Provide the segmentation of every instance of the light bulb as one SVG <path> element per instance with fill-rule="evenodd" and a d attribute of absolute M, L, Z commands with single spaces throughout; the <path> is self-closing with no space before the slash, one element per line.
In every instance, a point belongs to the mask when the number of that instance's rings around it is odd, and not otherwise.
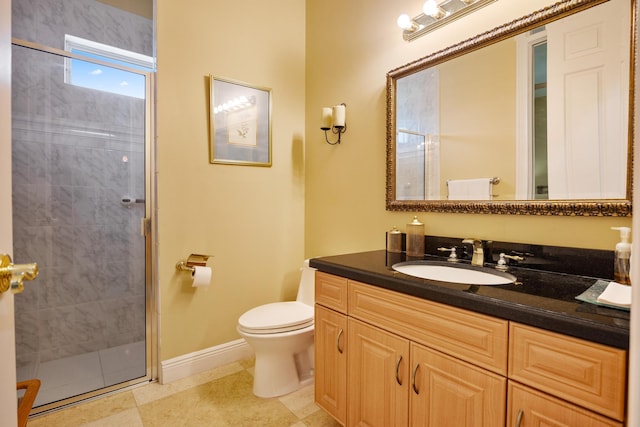
<path fill-rule="evenodd" d="M 438 4 L 435 0 L 427 0 L 423 6 L 423 13 L 426 15 L 436 19 L 443 17 L 446 13 Z"/>
<path fill-rule="evenodd" d="M 407 14 L 403 14 L 398 17 L 397 21 L 397 25 L 401 28 L 405 30 L 409 30 L 412 28 L 412 24 L 411 19 Z"/>

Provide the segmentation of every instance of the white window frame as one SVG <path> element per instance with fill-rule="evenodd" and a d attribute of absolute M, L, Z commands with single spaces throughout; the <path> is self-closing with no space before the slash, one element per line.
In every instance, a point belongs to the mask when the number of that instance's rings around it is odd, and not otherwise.
<path fill-rule="evenodd" d="M 77 58 L 83 55 L 71 51 L 75 49 L 82 52 L 98 55 L 105 58 L 127 63 L 133 66 L 144 67 L 148 71 L 155 71 L 155 59 L 149 56 L 108 45 L 68 34 L 65 34 L 65 50 L 74 54 Z M 64 62 L 64 83 L 72 84 L 72 65 L 71 58 L 67 57 Z M 119 64 L 114 63 L 109 65 L 115 68 L 126 69 L 133 72 L 140 73 L 140 70 L 134 68 L 128 69 Z M 86 59 L 92 61 L 91 57 Z"/>

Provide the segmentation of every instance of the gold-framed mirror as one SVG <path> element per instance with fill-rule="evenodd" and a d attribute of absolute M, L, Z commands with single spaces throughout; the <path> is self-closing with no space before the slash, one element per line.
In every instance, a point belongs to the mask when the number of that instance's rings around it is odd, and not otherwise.
<path fill-rule="evenodd" d="M 395 69 L 387 73 L 387 161 L 386 208 L 391 211 L 594 216 L 630 216 L 632 187 L 633 111 L 637 13 L 634 0 L 565 0 Z"/>

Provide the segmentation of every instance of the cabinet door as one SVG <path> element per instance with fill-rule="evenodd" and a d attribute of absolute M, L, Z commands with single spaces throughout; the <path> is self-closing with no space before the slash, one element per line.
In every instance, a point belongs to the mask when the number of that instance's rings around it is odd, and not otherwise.
<path fill-rule="evenodd" d="M 353 319 L 349 318 L 348 328 L 349 332 L 349 375 L 348 426 L 402 427 L 408 425 L 409 355 L 409 341 L 405 339 Z"/>
<path fill-rule="evenodd" d="M 506 402 L 506 379 L 483 369 L 414 343 L 411 343 L 411 364 L 412 368 L 411 385 L 411 426 L 448 427 L 493 427 L 504 426 Z"/>
<path fill-rule="evenodd" d="M 547 426 L 560 427 L 622 427 L 623 424 L 606 418 L 564 401 L 550 396 L 509 380 L 508 426 L 525 427 Z"/>
<path fill-rule="evenodd" d="M 347 376 L 347 317 L 317 304 L 315 310 L 315 331 L 314 335 L 315 343 L 315 399 L 317 404 L 345 426 L 346 420 Z"/>
<path fill-rule="evenodd" d="M 509 378 L 620 421 L 624 420 L 626 398 L 625 400 L 627 355 L 626 351 L 512 322 L 510 329 Z"/>

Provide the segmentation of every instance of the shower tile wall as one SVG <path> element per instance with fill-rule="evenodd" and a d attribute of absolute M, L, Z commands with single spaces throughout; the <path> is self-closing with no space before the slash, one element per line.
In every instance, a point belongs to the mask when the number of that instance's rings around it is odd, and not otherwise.
<path fill-rule="evenodd" d="M 13 168 L 14 258 L 17 263 L 36 261 L 40 268 L 39 278 L 25 286 L 25 292 L 16 298 L 17 364 L 28 372 L 36 363 L 99 350 L 145 339 L 145 243 L 139 232 L 141 219 L 145 214 L 143 203 L 127 208 L 120 203 L 122 196 L 144 199 L 144 100 L 64 84 L 64 60 L 57 56 L 14 46 L 13 95 Z M 152 56 L 152 21 L 91 0 L 22 0 L 13 2 L 13 36 L 57 48 L 63 48 L 65 33 Z"/>

